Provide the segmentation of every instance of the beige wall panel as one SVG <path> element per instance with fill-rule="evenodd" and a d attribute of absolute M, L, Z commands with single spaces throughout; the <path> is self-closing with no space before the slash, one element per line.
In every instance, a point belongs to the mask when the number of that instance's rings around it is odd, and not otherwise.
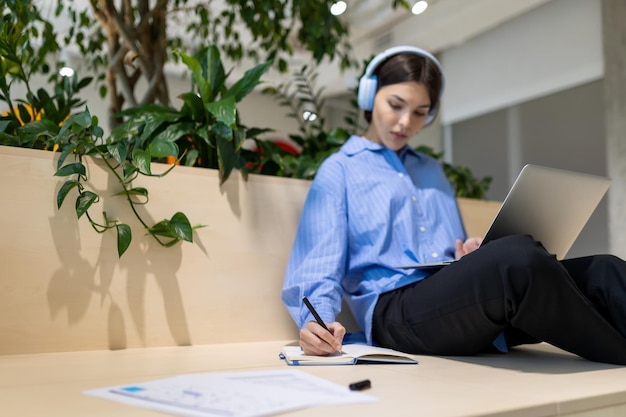
<path fill-rule="evenodd" d="M 167 177 L 142 179 L 133 185 L 147 187 L 151 197 L 148 205 L 138 207 L 145 217 L 156 222 L 182 210 L 193 224 L 207 225 L 194 233 L 194 243 L 180 243 L 171 248 L 163 248 L 146 235 L 120 196 L 112 197 L 119 187 L 97 163 L 88 165 L 92 188 L 101 194 L 102 199 L 91 213 L 99 221 L 102 209 L 111 217 L 129 223 L 133 230 L 133 243 L 120 260 L 117 255 L 115 232 L 97 234 L 84 219 L 76 220 L 73 204 L 75 196 L 72 192 L 61 209 L 56 208 L 56 194 L 64 180 L 54 177 L 56 156 L 50 152 L 0 146 L 0 196 L 0 227 L 3 237 L 0 243 L 2 274 L 0 281 L 0 354 L 25 353 L 277 340 L 297 338 L 297 331 L 280 299 L 283 275 L 309 182 L 268 176 L 251 176 L 246 183 L 236 174 L 220 188 L 216 171 L 178 166 Z M 460 200 L 463 214 L 469 219 L 468 231 L 475 234 L 485 229 L 493 215 L 493 203 Z M 166 167 L 156 166 L 155 171 Z"/>
<path fill-rule="evenodd" d="M 184 211 L 192 223 L 208 226 L 195 231 L 193 244 L 185 242 L 170 248 L 163 248 L 146 236 L 120 197 L 110 197 L 116 185 L 107 190 L 107 177 L 101 167 L 90 164 L 89 168 L 94 188 L 102 193 L 103 200 L 92 214 L 97 220 L 104 209 L 109 216 L 130 222 L 134 237 L 131 246 L 120 260 L 116 253 L 115 233 L 97 234 L 84 219 L 76 220 L 71 193 L 61 210 L 55 208 L 55 195 L 63 181 L 54 176 L 53 153 L 2 147 L 0 157 L 1 170 L 0 193 L 2 200 L 0 222 L 4 237 L 0 245 L 3 269 L 0 285 L 0 353 L 78 350 L 289 339 L 297 332 L 280 300 L 282 277 L 302 205 L 308 189 L 308 182 L 271 177 L 252 176 L 246 183 L 236 175 L 220 189 L 216 172 L 179 166 L 165 178 L 136 181 L 150 190 L 150 203 L 139 209 L 155 221 L 170 217 L 177 211 Z"/>

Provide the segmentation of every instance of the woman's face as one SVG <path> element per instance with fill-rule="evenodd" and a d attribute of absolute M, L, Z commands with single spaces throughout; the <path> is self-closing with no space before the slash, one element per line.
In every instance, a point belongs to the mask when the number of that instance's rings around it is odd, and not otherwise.
<path fill-rule="evenodd" d="M 372 141 L 383 145 L 392 150 L 397 152 L 407 144 L 410 138 L 418 132 L 423 127 L 430 109 L 430 100 L 427 88 L 424 84 L 411 81 L 383 86 L 377 91 L 372 111 L 372 120 L 366 133 L 365 137 Z"/>

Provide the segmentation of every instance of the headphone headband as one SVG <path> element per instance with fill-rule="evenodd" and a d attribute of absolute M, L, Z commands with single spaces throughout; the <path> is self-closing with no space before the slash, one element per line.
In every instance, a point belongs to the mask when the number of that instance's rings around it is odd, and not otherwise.
<path fill-rule="evenodd" d="M 440 95 L 443 91 L 444 84 L 443 69 L 438 60 L 429 52 L 417 47 L 404 45 L 389 48 L 374 57 L 367 66 L 365 72 L 359 81 L 358 98 L 358 104 L 360 108 L 367 111 L 371 111 L 373 107 L 374 97 L 376 93 L 378 85 L 377 78 L 374 73 L 381 64 L 391 57 L 396 55 L 405 53 L 414 54 L 427 59 L 436 65 L 441 74 L 442 85 Z M 430 110 L 424 125 L 430 124 L 436 116 L 437 110 L 438 109 L 434 108 Z"/>

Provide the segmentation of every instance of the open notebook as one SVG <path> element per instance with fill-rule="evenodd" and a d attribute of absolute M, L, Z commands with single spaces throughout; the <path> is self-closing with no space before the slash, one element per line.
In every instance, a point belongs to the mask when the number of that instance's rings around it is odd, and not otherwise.
<path fill-rule="evenodd" d="M 360 344 L 345 344 L 342 348 L 342 352 L 326 356 L 321 356 L 305 355 L 299 346 L 290 345 L 284 346 L 278 357 L 285 360 L 288 365 L 296 366 L 317 365 L 351 365 L 361 363 L 385 363 L 408 364 L 417 364 L 418 360 L 412 355 L 390 349 Z"/>
<path fill-rule="evenodd" d="M 611 180 L 605 177 L 530 164 L 524 166 L 502 204 L 483 240 L 482 245 L 495 239 L 515 234 L 529 234 L 536 240 L 541 242 L 548 252 L 554 254 L 559 260 L 564 258 L 610 186 Z M 398 266 L 404 269 L 442 267 L 455 261 L 442 261 L 444 262 L 427 263 Z"/>

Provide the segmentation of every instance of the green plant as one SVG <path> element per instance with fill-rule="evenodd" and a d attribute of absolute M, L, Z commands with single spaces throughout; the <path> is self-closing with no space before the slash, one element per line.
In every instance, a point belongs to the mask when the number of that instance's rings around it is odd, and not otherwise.
<path fill-rule="evenodd" d="M 131 135 L 136 142 L 141 144 L 149 142 L 151 147 L 160 149 L 154 156 L 174 155 L 186 165 L 219 169 L 221 182 L 225 181 L 234 169 L 239 169 L 245 176 L 247 172 L 247 160 L 242 149 L 243 142 L 269 130 L 269 129 L 248 128 L 240 123 L 236 105 L 260 83 L 260 79 L 269 67 L 269 62 L 257 65 L 245 72 L 242 78 L 228 86 L 226 73 L 218 50 L 214 45 L 199 51 L 196 58 L 177 51 L 183 61 L 192 72 L 193 90 L 179 96 L 183 101 L 182 107 L 178 110 L 158 104 L 136 106 L 119 113 L 126 121 L 112 131 L 112 136 L 120 138 Z"/>
<path fill-rule="evenodd" d="M 184 213 L 180 212 L 153 225 L 148 225 L 136 209 L 136 205 L 148 203 L 149 195 L 147 189 L 132 186 L 132 182 L 138 175 L 155 176 L 165 176 L 169 170 L 162 174 L 152 174 L 151 169 L 151 159 L 167 153 L 169 149 L 147 140 L 139 142 L 128 132 L 123 136 L 103 139 L 103 130 L 98 124 L 98 119 L 87 110 L 72 114 L 74 109 L 85 104 L 74 96 L 91 81 L 88 77 L 79 81 L 77 76 L 70 78 L 61 77 L 55 72 L 49 77 L 54 86 L 54 94 L 49 94 L 43 87 L 35 93 L 31 87 L 31 76 L 43 67 L 43 59 L 30 44 L 31 31 L 22 24 L 3 17 L 0 33 L 0 100 L 6 102 L 9 108 L 0 118 L 0 144 L 60 151 L 55 175 L 68 178 L 57 193 L 57 207 L 61 207 L 71 191 L 76 190 L 78 194 L 74 205 L 78 219 L 84 216 L 99 234 L 114 228 L 117 233 L 117 248 L 119 257 L 126 251 L 132 240 L 131 228 L 126 224 L 103 213 L 104 220 L 98 223 L 89 211 L 100 199 L 99 195 L 90 189 L 84 158 L 90 156 L 102 161 L 112 174 L 117 178 L 120 188 L 115 194 L 126 198 L 134 215 L 149 233 L 163 246 L 170 246 L 181 240 L 192 241 L 192 227 Z M 14 99 L 11 94 L 11 87 L 16 81 L 26 86 L 26 98 Z"/>
<path fill-rule="evenodd" d="M 76 177 L 66 180 L 57 193 L 57 204 L 59 209 L 72 189 L 79 191 L 75 203 L 75 207 L 78 219 L 85 215 L 93 228 L 100 234 L 112 228 L 116 230 L 118 255 L 122 256 L 129 246 L 132 240 L 131 228 L 126 224 L 111 218 L 103 211 L 103 223 L 95 221 L 89 211 L 93 204 L 99 201 L 100 196 L 87 187 L 88 176 L 84 161 L 84 156 L 92 156 L 102 161 L 111 173 L 117 180 L 121 190 L 113 194 L 126 199 L 135 217 L 152 237 L 161 245 L 168 247 L 182 240 L 192 242 L 192 230 L 202 226 L 192 226 L 184 213 L 178 211 L 169 219 L 162 220 L 154 225 L 149 225 L 137 211 L 135 206 L 146 204 L 150 198 L 147 188 L 133 186 L 132 182 L 140 175 L 160 178 L 170 172 L 173 166 L 162 174 L 153 174 L 151 167 L 151 158 L 160 156 L 168 151 L 157 145 L 138 143 L 132 137 L 116 141 L 110 140 L 103 144 L 103 131 L 98 125 L 98 119 L 87 110 L 70 117 L 63 125 L 58 134 L 52 137 L 54 144 L 60 147 L 61 152 L 57 165 L 56 177 Z M 69 155 L 75 156 L 74 162 L 65 163 Z"/>
<path fill-rule="evenodd" d="M 46 149 L 46 139 L 37 132 L 55 131 L 70 115 L 72 110 L 85 104 L 76 96 L 79 91 L 90 83 L 92 79 L 88 77 L 79 80 L 77 76 L 69 77 L 60 77 L 56 71 L 52 71 L 41 48 L 34 48 L 30 38 L 38 38 L 51 51 L 57 50 L 58 46 L 51 36 L 52 27 L 43 20 L 36 9 L 27 8 L 22 2 L 12 2 L 16 16 L 5 14 L 0 18 L 0 101 L 4 101 L 8 107 L 0 117 L 0 144 L 7 145 Z M 51 95 L 45 88 L 34 89 L 30 82 L 32 74 L 50 74 L 47 82 L 53 86 Z M 23 84 L 26 90 L 26 96 L 22 99 L 12 99 L 11 88 L 16 84 Z"/>
<path fill-rule="evenodd" d="M 170 105 L 169 89 L 164 69 L 167 61 L 179 59 L 172 51 L 177 49 L 196 50 L 200 45 L 213 44 L 235 63 L 240 63 L 245 57 L 257 62 L 274 62 L 279 71 L 286 72 L 288 68 L 288 58 L 296 50 L 307 51 L 317 64 L 325 58 L 332 60 L 337 58 L 344 69 L 352 63 L 349 57 L 348 29 L 343 21 L 329 12 L 330 0 L 225 0 L 220 2 L 188 0 L 134 1 L 102 1 L 90 0 L 87 5 L 65 0 L 57 0 L 54 15 L 69 17 L 71 29 L 65 33 L 59 29 L 56 33 L 64 37 L 64 44 L 78 48 L 99 84 L 102 96 L 108 95 L 111 112 L 110 127 L 114 127 L 123 120 L 115 116 L 121 110 L 143 104 L 158 103 Z M 140 85 L 147 85 L 147 91 L 136 87 Z"/>
<path fill-rule="evenodd" d="M 451 184 L 456 192 L 456 197 L 461 197 L 479 199 L 485 199 L 487 192 L 492 181 L 492 177 L 476 178 L 468 167 L 449 163 L 443 160 L 444 152 L 436 152 L 430 147 L 422 145 L 415 148 L 416 151 L 432 156 L 440 161 L 448 180 Z"/>
<path fill-rule="evenodd" d="M 326 128 L 326 121 L 323 115 L 325 100 L 322 95 L 324 89 L 316 87 L 317 74 L 314 68 L 304 65 L 294 73 L 290 80 L 276 87 L 268 87 L 262 92 L 275 96 L 281 106 L 290 108 L 287 116 L 295 119 L 298 123 L 298 134 L 290 134 L 289 138 L 300 148 L 300 153 L 294 154 L 282 150 L 272 143 L 258 143 L 261 150 L 260 173 L 306 179 L 313 179 L 321 163 L 330 155 L 338 150 L 349 137 L 351 133 L 347 128 L 339 127 L 330 130 Z M 344 120 L 348 126 L 353 128 L 356 126 L 357 114 L 356 110 L 345 115 Z"/>
<path fill-rule="evenodd" d="M 345 20 L 331 14 L 329 10 L 335 0 L 226 0 L 218 2 L 189 0 L 131 1 L 87 1 L 87 7 L 81 2 L 57 0 L 56 7 L 46 5 L 56 17 L 62 16 L 70 18 L 70 31 L 56 30 L 44 19 L 50 30 L 49 39 L 63 36 L 63 43 L 77 48 L 88 64 L 103 96 L 108 95 L 111 111 L 109 124 L 111 128 L 124 121 L 114 115 L 127 107 L 158 102 L 168 106 L 171 100 L 164 65 L 171 59 L 178 59 L 170 52 L 176 49 L 193 50 L 204 44 L 214 45 L 236 64 L 247 58 L 259 63 L 271 61 L 280 72 L 289 71 L 288 58 L 296 51 L 306 51 L 317 65 L 325 59 L 339 61 L 339 66 L 343 69 L 354 65 L 348 40 L 349 30 Z M 18 3 L 27 5 L 26 10 L 37 10 L 32 1 L 6 0 L 6 6 L 13 16 Z M 410 9 L 409 1 L 404 0 L 388 1 L 389 7 Z M 148 90 L 139 94 L 137 90 L 142 81 Z M 49 51 L 59 50 L 57 45 Z"/>
<path fill-rule="evenodd" d="M 244 77 L 234 83 L 228 88 L 226 84 L 227 76 L 220 59 L 219 51 L 214 46 L 201 50 L 197 58 L 178 52 L 183 61 L 192 72 L 195 89 L 182 95 L 184 105 L 178 110 L 156 104 L 143 105 L 130 108 L 119 115 L 127 120 L 113 130 L 109 139 L 102 145 L 102 129 L 97 126 L 97 118 L 89 116 L 88 111 L 73 116 L 65 123 L 53 140 L 62 149 L 56 176 L 77 176 L 65 182 L 57 196 L 59 208 L 70 190 L 77 188 L 79 193 L 76 203 L 76 211 L 79 218 L 85 214 L 96 231 L 102 232 L 115 227 L 118 238 L 118 252 L 121 256 L 127 248 L 132 238 L 129 226 L 111 219 L 104 213 L 104 222 L 99 224 L 89 215 L 88 210 L 99 198 L 97 194 L 85 188 L 86 170 L 82 162 L 82 156 L 91 155 L 99 156 L 121 185 L 121 191 L 115 194 L 126 198 L 135 216 L 148 232 L 163 246 L 170 246 L 182 240 L 191 242 L 193 229 L 200 226 L 191 226 L 185 214 L 179 211 L 169 219 L 163 220 L 152 226 L 146 224 L 134 206 L 148 202 L 148 189 L 132 186 L 133 180 L 139 175 L 160 177 L 166 175 L 175 165 L 161 174 L 153 174 L 150 162 L 155 158 L 176 157 L 176 163 L 184 159 L 188 165 L 208 166 L 219 169 L 221 181 L 225 181 L 234 168 L 244 168 L 245 162 L 238 151 L 244 139 L 258 130 L 249 130 L 239 124 L 236 104 L 258 84 L 262 75 L 268 68 L 268 63 L 258 65 L 246 72 Z M 78 162 L 64 164 L 67 156 L 76 154 Z M 185 145 L 181 150 L 179 143 Z"/>
<path fill-rule="evenodd" d="M 178 51 L 178 55 L 192 74 L 192 91 L 182 95 L 183 105 L 179 111 L 164 105 L 146 104 L 133 106 L 114 116 L 124 121 L 112 131 L 107 139 L 97 117 L 86 110 L 76 113 L 75 110 L 85 104 L 75 96 L 92 79 L 62 78 L 54 70 L 49 77 L 54 84 L 54 94 L 50 94 L 43 88 L 34 93 L 31 87 L 31 77 L 45 67 L 45 54 L 31 46 L 30 40 L 36 29 L 27 30 L 27 25 L 11 20 L 4 14 L 0 31 L 0 99 L 10 107 L 0 120 L 0 144 L 54 150 L 60 151 L 55 175 L 67 178 L 56 195 L 59 209 L 72 193 L 77 192 L 75 207 L 77 218 L 87 218 L 93 229 L 100 233 L 113 229 L 117 232 L 117 248 L 119 257 L 127 250 L 132 240 L 131 228 L 121 220 L 113 219 L 104 212 L 102 221 L 98 221 L 92 214 L 101 198 L 90 186 L 84 158 L 92 157 L 101 162 L 117 180 L 120 188 L 113 193 L 126 199 L 134 216 L 154 239 L 163 246 L 171 246 L 182 240 L 191 242 L 193 229 L 200 226 L 192 226 L 184 213 L 178 212 L 170 218 L 149 225 L 135 208 L 150 201 L 148 189 L 133 186 L 133 182 L 139 175 L 157 177 L 167 175 L 174 166 L 160 174 L 155 174 L 151 167 L 152 161 L 173 158 L 174 162 L 219 169 L 221 181 L 225 181 L 234 168 L 246 173 L 246 154 L 240 146 L 248 138 L 252 138 L 268 129 L 248 129 L 239 122 L 236 104 L 257 85 L 269 66 L 269 62 L 258 65 L 246 72 L 241 79 L 227 86 L 227 74 L 216 47 L 203 48 L 195 58 Z M 13 99 L 11 87 L 17 82 L 24 84 L 27 91 L 24 98 Z M 39 14 L 34 13 L 25 18 L 36 27 L 41 21 Z M 11 5 L 26 13 L 17 3 Z"/>
<path fill-rule="evenodd" d="M 184 213 L 178 212 L 169 218 L 149 226 L 136 209 L 136 205 L 148 203 L 149 194 L 146 188 L 132 186 L 132 182 L 140 175 L 158 177 L 166 175 L 175 165 L 162 174 L 152 173 L 151 160 L 179 154 L 176 142 L 181 136 L 201 138 L 205 146 L 212 149 L 224 180 L 237 164 L 237 148 L 242 140 L 244 130 L 237 125 L 236 103 L 257 84 L 268 65 L 258 65 L 227 90 L 225 86 L 226 76 L 215 48 L 209 48 L 202 63 L 182 53 L 183 60 L 193 72 L 193 78 L 198 91 L 185 94 L 183 108 L 178 111 L 155 105 L 140 106 L 128 110 L 129 121 L 114 130 L 109 138 L 105 139 L 97 118 L 87 110 L 71 115 L 72 110 L 83 104 L 73 96 L 91 80 L 51 76 L 57 80 L 53 96 L 41 89 L 35 94 L 31 92 L 28 59 L 33 54 L 20 34 L 0 37 L 0 47 L 2 51 L 0 86 L 3 101 L 9 104 L 9 110 L 0 121 L 0 143 L 8 145 L 60 150 L 55 176 L 68 177 L 57 193 L 57 204 L 59 209 L 72 191 L 77 191 L 75 209 L 78 218 L 85 217 L 99 234 L 114 228 L 117 233 L 117 248 L 119 257 L 126 251 L 132 240 L 131 228 L 125 223 L 111 218 L 104 212 L 102 221 L 96 221 L 91 212 L 101 197 L 89 187 L 84 157 L 90 156 L 102 161 L 121 186 L 115 194 L 126 199 L 134 215 L 150 235 L 163 246 L 170 246 L 182 240 L 192 242 L 193 228 Z M 10 86 L 14 80 L 25 83 L 28 92 L 25 99 L 12 100 Z M 208 160 L 207 153 L 196 152 Z"/>

